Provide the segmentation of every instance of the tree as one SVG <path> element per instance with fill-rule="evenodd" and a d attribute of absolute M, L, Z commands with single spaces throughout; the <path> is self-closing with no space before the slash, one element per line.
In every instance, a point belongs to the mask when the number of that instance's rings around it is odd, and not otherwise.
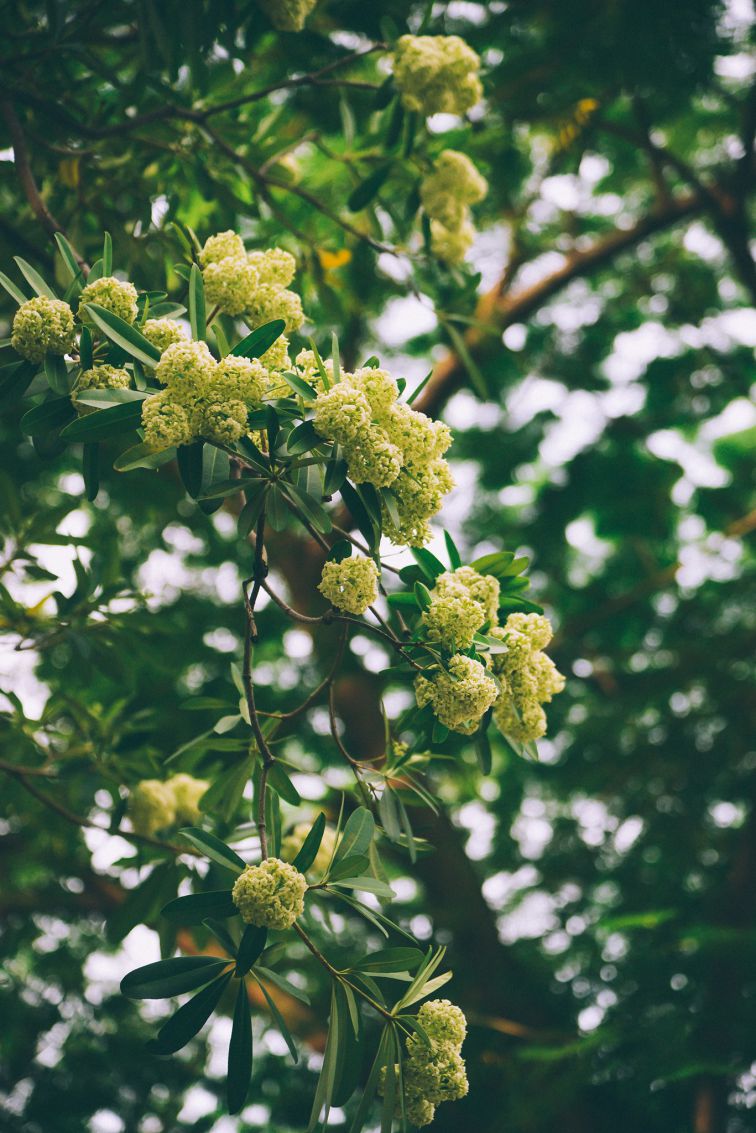
<path fill-rule="evenodd" d="M 445 413 L 455 430 L 452 464 L 464 484 L 441 517 L 453 537 L 403 560 L 390 631 L 427 626 L 439 599 L 435 557 L 491 569 L 510 597 L 502 610 L 533 611 L 519 584 L 522 552 L 533 559 L 532 598 L 558 622 L 553 657 L 569 683 L 551 707 L 537 762 L 492 728 L 486 743 L 447 734 L 430 709 L 386 748 L 380 696 L 393 717 L 412 701 L 412 676 L 391 671 L 397 643 L 328 615 L 317 591 L 328 543 L 331 571 L 343 583 L 346 545 L 325 527 L 334 521 L 370 552 L 380 500 L 348 487 L 328 520 L 303 469 L 325 465 L 338 492 L 339 456 L 317 429 L 314 399 L 335 379 L 313 358 L 249 424 L 290 438 L 273 483 L 268 447 L 186 443 L 123 455 L 144 398 L 154 388 L 154 346 L 91 306 L 85 335 L 130 386 L 68 394 L 69 368 L 48 354 L 43 376 L 5 349 L 3 554 L 10 568 L 2 611 L 17 661 L 33 661 L 3 717 L 7 827 L 3 994 L 19 1025 L 2 1042 L 8 1128 L 211 1128 L 223 1111 L 223 1076 L 216 1067 L 231 1025 L 158 1062 L 142 1045 L 157 1032 L 99 973 L 168 955 L 222 954 L 203 905 L 183 895 L 161 916 L 192 870 L 195 892 L 230 891 L 215 834 L 257 862 L 253 820 L 277 845 L 278 806 L 253 814 L 247 781 L 255 769 L 257 798 L 280 799 L 282 834 L 300 822 L 335 829 L 344 796 L 342 848 L 379 848 L 392 906 L 376 906 L 425 947 L 447 944 L 452 996 L 466 1010 L 470 1095 L 439 1108 L 435 1128 L 747 1129 L 751 951 L 754 937 L 747 470 L 752 428 L 745 402 L 752 359 L 739 315 L 755 294 L 747 238 L 755 105 L 742 77 L 746 28 L 734 8 L 321 4 L 297 34 L 275 30 L 256 4 L 12 6 L 4 71 L 2 258 L 24 299 L 43 282 L 71 295 L 114 266 L 150 297 L 188 307 L 196 339 L 218 282 L 199 248 L 215 232 L 241 232 L 250 248 L 287 247 L 322 357 L 352 373 L 372 355 L 406 377 L 414 411 Z M 363 1013 L 364 1053 L 347 1067 L 332 1056 L 353 1024 L 351 977 L 334 981 L 296 940 L 246 983 L 255 1019 L 254 1108 L 237 1127 L 306 1128 L 314 1096 L 352 1076 L 357 1091 L 335 1126 L 347 1128 L 379 1085 L 372 1059 L 394 1065 L 393 1036 L 370 1006 Z M 482 58 L 485 107 L 427 121 L 402 98 L 387 65 L 405 33 L 460 36 Z M 389 957 L 349 894 L 304 935 L 341 972 L 360 969 L 355 985 L 394 1002 L 420 961 L 399 938 Z M 488 196 L 470 204 L 481 237 L 462 263 L 446 264 L 433 179 L 443 150 L 461 151 L 487 176 Z M 124 816 L 138 783 L 181 773 L 212 782 L 197 843 Z M 219 313 L 208 336 L 216 357 L 264 324 Z M 295 716 L 282 756 L 258 717 L 257 758 L 248 742 L 257 710 Z M 316 1088 L 315 1059 L 291 1066 L 277 1046 L 288 1029 L 296 1053 L 325 1048 L 325 1018 L 336 1036 Z M 386 882 L 374 855 L 360 883 L 382 895 Z M 278 325 L 241 349 L 253 357 L 275 347 Z M 259 926 L 243 934 L 247 961 L 259 970 Z M 226 984 L 209 985 L 222 1017 L 235 1011 Z M 408 661 L 433 664 L 422 629 Z M 242 655 L 254 645 L 253 706 Z M 391 491 L 380 488 L 385 523 L 395 522 Z M 499 647 L 481 622 L 478 655 Z M 186 851 L 211 852 L 206 877 Z"/>

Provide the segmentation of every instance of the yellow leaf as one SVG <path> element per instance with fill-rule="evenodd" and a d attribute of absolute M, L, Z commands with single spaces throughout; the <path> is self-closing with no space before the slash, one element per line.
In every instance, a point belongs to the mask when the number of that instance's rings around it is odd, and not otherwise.
<path fill-rule="evenodd" d="M 63 185 L 69 188 L 77 188 L 80 180 L 80 162 L 79 158 L 66 158 L 59 161 L 58 172 L 59 178 Z"/>
<path fill-rule="evenodd" d="M 347 249 L 341 249 L 335 253 L 324 249 L 318 249 L 318 255 L 322 268 L 327 271 L 335 270 L 349 263 L 352 258 L 352 253 Z"/>

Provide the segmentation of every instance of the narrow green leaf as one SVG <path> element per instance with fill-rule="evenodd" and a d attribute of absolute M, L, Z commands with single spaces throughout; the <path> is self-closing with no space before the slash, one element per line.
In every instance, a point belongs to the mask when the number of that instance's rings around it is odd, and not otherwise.
<path fill-rule="evenodd" d="M 196 827 L 189 827 L 180 829 L 179 834 L 212 860 L 238 875 L 246 868 L 246 864 L 238 854 L 219 839 L 208 832 Z"/>
<path fill-rule="evenodd" d="M 23 305 L 27 300 L 26 296 L 8 276 L 0 271 L 0 284 L 6 291 L 19 305 Z"/>
<path fill-rule="evenodd" d="M 154 1053 L 161 1055 L 175 1053 L 189 1042 L 205 1024 L 217 1006 L 232 976 L 231 971 L 222 975 L 202 990 L 187 1003 L 182 1006 L 161 1028 L 156 1039 L 149 1044 L 149 1049 Z"/>
<path fill-rule="evenodd" d="M 446 571 L 444 564 L 431 552 L 424 548 L 411 548 L 411 554 L 423 572 L 429 582 L 434 583 L 438 576 Z"/>
<path fill-rule="evenodd" d="M 227 1098 L 229 1114 L 236 1114 L 241 1110 L 246 1100 L 251 1079 L 252 1067 L 252 1035 L 250 1007 L 245 982 L 241 979 L 238 989 L 228 1056 Z"/>
<path fill-rule="evenodd" d="M 157 999 L 168 998 L 202 986 L 212 980 L 227 967 L 228 961 L 209 956 L 181 956 L 155 962 L 141 967 L 127 974 L 121 982 L 120 988 L 122 993 L 128 997 L 138 999 Z"/>
<path fill-rule="evenodd" d="M 292 1056 L 294 1062 L 297 1063 L 299 1059 L 298 1052 L 286 1022 L 267 989 L 254 971 L 252 974 L 262 991 L 270 1010 L 275 1023 L 282 1035 Z"/>
<path fill-rule="evenodd" d="M 67 268 L 72 280 L 76 279 L 80 272 L 80 268 L 73 250 L 67 239 L 61 233 L 55 232 L 55 239 L 64 262 Z"/>
<path fill-rule="evenodd" d="M 386 181 L 391 170 L 391 162 L 379 167 L 366 177 L 352 192 L 348 199 L 348 208 L 354 212 L 359 211 L 366 207 L 374 198 L 383 186 Z"/>
<path fill-rule="evenodd" d="M 146 339 L 138 329 L 104 308 L 96 304 L 90 303 L 86 305 L 87 314 L 104 335 L 128 354 L 150 368 L 154 368 L 160 357 L 159 349 Z"/>
<path fill-rule="evenodd" d="M 193 340 L 204 340 L 206 336 L 206 316 L 204 283 L 201 270 L 197 264 L 193 263 L 191 269 L 189 283 L 189 315 Z"/>
<path fill-rule="evenodd" d="M 185 925 L 199 924 L 208 917 L 221 919 L 238 915 L 238 910 L 233 901 L 229 890 L 220 890 L 193 894 L 176 898 L 163 907 L 160 915 L 176 923 Z"/>
<path fill-rule="evenodd" d="M 130 402 L 144 401 L 150 395 L 142 391 L 129 389 L 93 389 L 84 391 L 80 394 L 76 394 L 77 403 L 101 409 Z"/>
<path fill-rule="evenodd" d="M 91 502 L 96 498 L 99 490 L 99 460 L 100 448 L 98 443 L 83 445 L 83 473 L 85 484 L 86 499 Z"/>
<path fill-rule="evenodd" d="M 231 355 L 253 358 L 259 358 L 276 342 L 285 329 L 285 321 L 278 319 L 265 324 L 253 331 L 233 347 L 231 351 Z"/>
<path fill-rule="evenodd" d="M 104 234 L 103 247 L 102 264 L 103 276 L 107 277 L 112 275 L 113 266 L 112 239 L 110 233 L 106 231 Z"/>
<path fill-rule="evenodd" d="M 426 386 L 432 377 L 433 371 L 430 371 L 407 398 L 405 403 L 408 405 L 412 405 Z"/>
<path fill-rule="evenodd" d="M 237 954 L 236 973 L 241 976 L 245 975 L 255 963 L 265 948 L 268 932 L 267 928 L 251 925 L 247 925 L 240 942 Z"/>
<path fill-rule="evenodd" d="M 349 1128 L 348 1133 L 361 1133 L 368 1116 L 379 1085 L 382 1070 L 388 1061 L 391 1039 L 391 1026 L 385 1026 L 383 1030 L 374 1062 L 361 1096 L 360 1101 Z"/>
<path fill-rule="evenodd" d="M 70 378 L 69 371 L 64 358 L 58 355 L 47 354 L 44 360 L 44 373 L 53 392 L 61 396 L 68 396 L 70 389 Z"/>
<path fill-rule="evenodd" d="M 444 538 L 450 563 L 452 570 L 458 569 L 462 564 L 461 556 L 452 537 L 448 531 L 444 530 Z"/>
<path fill-rule="evenodd" d="M 211 918 L 207 918 L 202 922 L 216 938 L 229 956 L 235 957 L 237 952 L 237 945 L 227 926 L 221 921 L 215 920 Z"/>
<path fill-rule="evenodd" d="M 21 418 L 20 425 L 21 431 L 27 435 L 39 435 L 51 432 L 58 429 L 77 416 L 68 397 L 49 399 L 29 410 Z"/>
<path fill-rule="evenodd" d="M 308 401 L 314 401 L 317 396 L 316 392 L 311 385 L 298 375 L 290 372 L 283 372 L 281 375 L 289 387 L 299 396 Z"/>
<path fill-rule="evenodd" d="M 140 425 L 142 410 L 142 400 L 127 402 L 81 417 L 67 425 L 60 435 L 69 441 L 91 441 L 107 439 L 135 429 Z"/>
<path fill-rule="evenodd" d="M 50 287 L 39 273 L 26 261 L 20 257 L 15 256 L 14 260 L 27 281 L 38 296 L 54 299 L 58 298 L 55 291 Z"/>
<path fill-rule="evenodd" d="M 257 963 L 254 970 L 264 979 L 273 983 L 283 991 L 307 1005 L 310 1005 L 310 999 L 306 992 L 296 986 L 283 976 L 267 967 Z"/>
<path fill-rule="evenodd" d="M 292 863 L 299 872 L 304 873 L 313 865 L 321 844 L 326 824 L 325 815 L 321 812 L 317 817 Z"/>
<path fill-rule="evenodd" d="M 175 458 L 176 452 L 175 448 L 169 448 L 156 453 L 148 444 L 140 443 L 127 449 L 114 461 L 113 468 L 119 472 L 127 472 L 139 468 L 155 469 Z"/>
<path fill-rule="evenodd" d="M 292 483 L 287 482 L 283 487 L 287 496 L 304 514 L 316 531 L 326 535 L 332 528 L 332 523 L 326 511 L 316 499 L 308 493 L 304 492 Z"/>
<path fill-rule="evenodd" d="M 202 465 L 204 442 L 198 441 L 190 444 L 180 445 L 177 450 L 177 462 L 182 481 L 190 497 L 197 499 L 200 493 L 202 480 Z"/>
<path fill-rule="evenodd" d="M 375 823 L 372 815 L 367 808 L 362 806 L 355 809 L 349 817 L 344 827 L 343 833 L 334 857 L 332 866 L 352 856 L 362 856 L 367 854 L 375 832 Z"/>
<path fill-rule="evenodd" d="M 239 515 L 238 522 L 239 535 L 243 538 L 247 537 L 257 523 L 265 505 L 268 484 L 263 481 L 258 481 L 246 491 L 247 499 L 244 507 Z"/>

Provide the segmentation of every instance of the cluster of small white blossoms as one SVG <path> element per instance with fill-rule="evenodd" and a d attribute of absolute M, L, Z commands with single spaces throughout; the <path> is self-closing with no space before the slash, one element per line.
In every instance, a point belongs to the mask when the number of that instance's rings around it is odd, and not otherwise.
<path fill-rule="evenodd" d="M 546 717 L 541 705 L 564 687 L 564 679 L 551 660 L 541 651 L 551 639 L 552 631 L 547 617 L 535 614 L 510 614 L 504 626 L 498 626 L 499 582 L 495 577 L 480 574 L 471 567 L 463 566 L 438 576 L 431 594 L 430 603 L 420 617 L 428 638 L 452 655 L 446 669 L 440 669 L 429 678 L 421 674 L 415 680 L 416 699 L 420 707 L 430 705 L 438 720 L 449 729 L 464 734 L 473 734 L 486 711 L 494 705 L 493 719 L 504 735 L 523 742 L 537 739 L 546 732 Z M 475 634 L 484 629 L 507 645 L 507 651 L 493 654 L 486 664 L 464 652 L 472 646 Z"/>
<path fill-rule="evenodd" d="M 417 1033 L 410 1036 L 406 1040 L 407 1055 L 403 1067 L 404 1102 L 408 1121 L 414 1126 L 421 1127 L 432 1123 L 437 1105 L 447 1101 L 459 1100 L 468 1093 L 468 1082 L 461 1049 L 466 1033 L 466 1019 L 461 1009 L 447 1000 L 432 1000 L 424 1004 L 419 1010 L 417 1018 L 430 1040 L 428 1045 Z M 385 1092 L 385 1069 L 382 1074 L 381 1093 Z M 401 1114 L 401 1100 L 397 1104 L 397 1115 Z M 394 1074 L 398 1080 L 399 1067 L 395 1065 Z"/>
<path fill-rule="evenodd" d="M 307 887 L 306 878 L 294 866 L 278 858 L 271 857 L 257 865 L 247 867 L 237 878 L 232 891 L 232 898 L 244 922 L 256 926 L 279 930 L 290 928 L 304 911 L 304 897 Z"/>
<path fill-rule="evenodd" d="M 96 304 L 130 324 L 134 323 L 138 314 L 137 291 L 132 283 L 109 276 L 92 281 L 83 288 L 79 298 L 78 315 L 85 322 L 87 317 L 86 308 L 89 303 Z"/>
<path fill-rule="evenodd" d="M 165 781 L 153 779 L 140 781 L 130 794 L 128 811 L 134 831 L 139 834 L 151 836 L 157 832 L 175 824 L 195 824 L 200 816 L 199 802 L 210 785 L 207 781 L 194 778 L 188 774 L 180 773 Z"/>
<path fill-rule="evenodd" d="M 12 326 L 11 345 L 16 352 L 29 361 L 36 362 L 42 361 L 48 352 L 55 355 L 64 355 L 72 349 L 75 331 L 73 311 L 68 304 L 60 300 L 43 297 L 36 297 L 22 304 L 15 314 Z"/>
<path fill-rule="evenodd" d="M 379 573 L 374 560 L 360 556 L 346 558 L 340 562 L 328 561 L 324 564 L 318 589 L 336 608 L 357 615 L 364 613 L 378 599 L 378 587 Z"/>
<path fill-rule="evenodd" d="M 222 443 L 233 443 L 248 431 L 247 421 L 249 410 L 261 407 L 264 394 L 279 381 L 272 367 L 284 368 L 288 365 L 287 342 L 282 338 L 259 360 L 230 355 L 217 362 L 204 341 L 187 341 L 181 334 L 163 351 L 154 376 L 165 388 L 144 402 L 142 416 L 145 443 L 157 450 L 188 443 L 199 437 Z M 168 329 L 162 326 L 158 330 L 150 329 L 153 339 L 166 337 Z M 154 320 L 163 324 L 170 320 Z"/>
<path fill-rule="evenodd" d="M 304 26 L 306 20 L 311 11 L 316 7 L 318 0 L 257 0 L 258 7 L 266 14 L 275 28 L 284 31 L 300 31 Z"/>
<path fill-rule="evenodd" d="M 288 288 L 296 273 L 296 262 L 291 254 L 277 247 L 263 251 L 246 252 L 241 236 L 229 230 L 209 237 L 200 254 L 206 298 L 209 304 L 217 307 L 223 313 L 234 316 L 242 315 L 251 326 L 258 326 L 277 319 L 284 319 L 287 332 L 298 330 L 305 321 L 300 296 Z"/>
<path fill-rule="evenodd" d="M 443 456 L 451 443 L 451 434 L 447 426 L 397 401 L 398 387 L 387 371 L 367 367 L 352 373 L 342 373 L 340 381 L 319 393 L 314 404 L 313 426 L 322 437 L 335 441 L 342 447 L 350 477 L 356 483 L 371 483 L 377 488 L 391 488 L 396 500 L 399 522 L 395 521 L 384 506 L 383 531 L 394 543 L 420 546 L 427 542 L 431 534 L 428 520 L 440 510 L 444 495 L 454 486 L 449 467 Z"/>
<path fill-rule="evenodd" d="M 475 231 L 470 219 L 470 206 L 484 199 L 488 190 L 488 183 L 468 157 L 461 152 L 447 149 L 442 152 L 434 163 L 433 171 L 421 181 L 420 194 L 423 207 L 431 222 L 431 247 L 436 256 L 446 263 L 455 264 L 463 260 L 474 238 Z"/>
<path fill-rule="evenodd" d="M 493 719 L 503 734 L 524 743 L 536 740 L 545 734 L 547 723 L 542 704 L 550 702 L 565 686 L 565 678 L 557 669 L 553 661 L 543 651 L 552 639 L 553 631 L 549 621 L 544 615 L 515 613 L 509 615 L 504 627 L 491 629 L 492 636 L 501 638 L 507 645 L 507 653 L 493 654 L 493 666 L 501 685 L 501 693 L 494 708 Z"/>
<path fill-rule="evenodd" d="M 419 112 L 426 117 L 439 113 L 463 115 L 481 100 L 483 92 L 479 75 L 480 59 L 476 52 L 458 36 L 420 36 L 404 35 L 398 41 L 393 61 L 394 79 L 406 110 Z"/>
<path fill-rule="evenodd" d="M 330 863 L 340 840 L 335 831 L 327 825 L 323 831 L 322 839 L 315 858 L 307 872 L 320 875 L 324 874 Z M 302 848 L 311 828 L 307 823 L 299 823 L 282 839 L 281 854 L 285 861 L 293 861 Z"/>

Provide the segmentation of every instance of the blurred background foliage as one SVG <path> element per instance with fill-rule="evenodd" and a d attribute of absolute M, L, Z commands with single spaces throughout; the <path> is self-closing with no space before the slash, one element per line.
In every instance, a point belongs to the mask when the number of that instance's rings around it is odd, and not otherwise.
<path fill-rule="evenodd" d="M 499 548 L 532 554 L 535 593 L 558 625 L 553 656 L 569 678 L 535 765 L 495 749 L 493 775 L 481 781 L 472 755 L 435 779 L 450 818 L 413 812 L 436 851 L 413 867 L 395 857 L 396 915 L 448 945 L 456 976 L 449 993 L 469 1014 L 470 1097 L 439 1111 L 435 1129 L 735 1133 L 756 1127 L 756 753 L 753 748 L 753 437 L 754 270 L 747 239 L 756 102 L 749 80 L 750 3 L 640 0 L 423 4 L 323 0 L 302 34 L 275 34 L 257 6 L 243 0 L 10 3 L 1 4 L 0 261 L 19 254 L 49 272 L 56 223 L 91 261 L 109 229 L 118 266 L 142 287 L 154 287 L 177 258 L 172 218 L 208 233 L 238 227 L 254 245 L 284 244 L 299 256 L 305 305 L 321 339 L 337 327 L 348 362 L 374 351 L 413 382 L 436 365 L 420 404 L 454 426 L 457 486 L 443 520 L 472 555 Z M 185 497 L 172 467 L 107 478 L 94 505 L 84 504 L 80 471 L 20 439 L 21 405 L 6 397 L 2 421 L 2 525 L 5 544 L 3 765 L 33 764 L 38 740 L 58 751 L 60 779 L 38 787 L 59 810 L 32 796 L 15 775 L 4 776 L 2 833 L 0 1086 L 4 1129 L 32 1133 L 301 1130 L 307 1122 L 327 991 L 312 983 L 316 1012 L 293 1017 L 311 1064 L 291 1068 L 261 1006 L 252 1102 L 239 1119 L 221 1118 L 223 1027 L 169 1061 L 145 1055 L 152 1022 L 117 993 L 117 981 L 133 962 L 157 955 L 152 927 L 171 866 L 70 819 L 105 823 L 122 808 L 122 785 L 159 773 L 168 754 L 212 727 L 218 712 L 187 709 L 199 696 L 234 702 L 228 662 L 239 657 L 242 623 L 237 584 L 251 563 L 226 510 L 209 518 Z M 467 124 L 436 118 L 416 138 L 392 138 L 391 111 L 375 109 L 384 51 L 260 98 L 248 97 L 422 25 L 431 33 L 460 33 L 483 57 L 486 101 Z M 421 163 L 450 144 L 468 151 L 491 181 L 469 267 L 449 273 L 423 252 L 413 197 Z M 290 628 L 270 605 L 261 613 L 258 675 L 269 711 L 291 708 L 302 685 L 315 686 L 333 645 Z M 383 750 L 378 692 L 392 694 L 382 650 L 358 635 L 338 689 L 349 745 L 367 756 Z M 332 812 L 343 780 L 315 708 L 315 746 L 290 745 L 304 795 Z M 308 603 L 321 562 L 293 531 L 275 536 L 273 557 L 298 605 Z M 232 774 L 239 744 L 195 744 L 174 765 L 212 778 Z M 374 171 L 390 167 L 369 208 L 351 213 L 346 200 Z M 344 920 L 344 948 L 371 947 L 363 924 Z M 61 626 L 44 600 L 56 589 L 70 598 Z M 312 773 L 333 763 L 326 788 Z M 242 103 L 207 117 L 209 106 Z"/>

